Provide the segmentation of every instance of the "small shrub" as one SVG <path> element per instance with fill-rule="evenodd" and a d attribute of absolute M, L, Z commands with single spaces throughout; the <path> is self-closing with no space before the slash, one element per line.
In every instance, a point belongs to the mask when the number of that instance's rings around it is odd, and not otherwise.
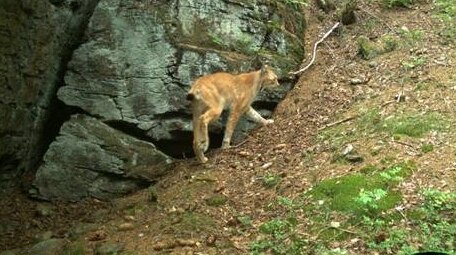
<path fill-rule="evenodd" d="M 420 66 L 423 66 L 426 62 L 426 58 L 422 57 L 420 57 L 412 56 L 410 59 L 406 60 L 401 63 L 405 70 L 411 70 L 416 68 Z"/>
<path fill-rule="evenodd" d="M 415 3 L 416 2 L 418 2 L 415 0 L 383 0 L 384 5 L 389 8 L 400 7 L 409 7 Z"/>
<path fill-rule="evenodd" d="M 148 201 L 151 202 L 157 202 L 158 200 L 158 195 L 157 190 L 155 186 L 150 186 L 147 190 L 148 197 Z"/>
<path fill-rule="evenodd" d="M 423 144 L 421 147 L 421 151 L 424 153 L 428 153 L 433 151 L 434 147 L 432 144 Z"/>
<path fill-rule="evenodd" d="M 268 188 L 272 188 L 276 186 L 279 182 L 281 178 L 280 177 L 280 176 L 269 173 L 263 177 L 263 181 L 262 183 L 264 187 Z"/>

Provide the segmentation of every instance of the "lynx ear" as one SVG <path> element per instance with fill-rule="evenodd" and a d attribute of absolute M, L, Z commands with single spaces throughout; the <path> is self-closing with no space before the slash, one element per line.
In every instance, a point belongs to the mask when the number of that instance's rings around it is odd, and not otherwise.
<path fill-rule="evenodd" d="M 263 64 L 261 68 L 261 74 L 264 74 L 269 67 L 268 63 L 267 62 Z"/>

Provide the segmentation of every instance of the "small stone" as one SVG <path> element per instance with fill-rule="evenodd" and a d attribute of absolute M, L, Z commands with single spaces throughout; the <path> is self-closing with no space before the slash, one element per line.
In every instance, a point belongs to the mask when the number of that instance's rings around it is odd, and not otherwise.
<path fill-rule="evenodd" d="M 123 223 L 118 226 L 118 230 L 121 231 L 128 231 L 134 229 L 134 225 L 132 223 L 126 222 L 128 223 Z"/>
<path fill-rule="evenodd" d="M 262 166 L 263 169 L 267 169 L 272 166 L 273 163 L 271 162 L 267 162 L 269 163 L 266 163 L 263 165 Z"/>
<path fill-rule="evenodd" d="M 368 65 L 370 68 L 374 68 L 378 66 L 378 63 L 375 61 L 370 61 L 368 64 Z"/>
<path fill-rule="evenodd" d="M 216 239 L 217 239 L 215 235 L 211 234 L 206 238 L 206 244 L 209 246 L 215 246 Z"/>
<path fill-rule="evenodd" d="M 40 242 L 51 239 L 53 235 L 53 232 L 51 231 L 47 231 L 39 233 L 34 236 L 35 241 Z"/>
<path fill-rule="evenodd" d="M 49 239 L 44 241 L 43 241 L 36 244 L 29 250 L 27 254 L 40 255 L 58 255 L 62 254 L 68 242 L 63 239 Z"/>
<path fill-rule="evenodd" d="M 114 255 L 118 254 L 124 249 L 124 245 L 120 243 L 102 243 L 96 248 L 95 255 Z"/>
<path fill-rule="evenodd" d="M 49 204 L 43 203 L 41 203 L 37 205 L 36 210 L 36 214 L 39 216 L 44 216 L 42 217 L 51 216 L 53 213 L 53 206 Z"/>
<path fill-rule="evenodd" d="M 125 215 L 124 218 L 126 221 L 135 221 L 136 219 L 134 216 L 130 215 Z"/>
<path fill-rule="evenodd" d="M 338 222 L 332 221 L 330 224 L 331 227 L 334 228 L 339 228 L 340 226 L 340 222 Z"/>
<path fill-rule="evenodd" d="M 246 157 L 251 155 L 252 154 L 247 151 L 240 151 L 238 154 L 241 156 L 245 156 Z"/>
<path fill-rule="evenodd" d="M 365 83 L 365 81 L 359 78 L 354 78 L 350 80 L 350 84 L 353 85 L 357 85 Z"/>
<path fill-rule="evenodd" d="M 349 144 L 341 151 L 341 155 L 344 156 L 348 155 L 349 154 L 353 151 L 354 148 L 352 144 Z"/>
<path fill-rule="evenodd" d="M 364 158 L 360 155 L 347 155 L 346 154 L 345 159 L 348 161 L 352 163 L 356 163 L 363 162 L 364 160 Z"/>

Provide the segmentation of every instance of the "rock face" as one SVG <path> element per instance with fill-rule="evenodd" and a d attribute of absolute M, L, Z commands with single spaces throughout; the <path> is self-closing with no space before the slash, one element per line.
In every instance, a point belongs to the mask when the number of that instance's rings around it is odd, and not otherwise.
<path fill-rule="evenodd" d="M 226 71 L 234 73 L 251 71 L 260 68 L 262 61 L 268 60 L 280 76 L 282 85 L 279 90 L 262 92 L 253 106 L 267 116 L 291 87 L 293 82 L 286 79 L 287 73 L 299 65 L 303 56 L 304 18 L 289 1 L 249 0 L 219 0 L 205 1 L 183 0 L 52 0 L 48 1 L 14 0 L 2 0 L 0 4 L 0 21 L 7 21 L 0 24 L 0 53 L 6 56 L 0 60 L 0 82 L 7 85 L 0 87 L 0 180 L 12 178 L 25 170 L 37 168 L 41 156 L 54 139 L 44 157 L 44 163 L 36 173 L 33 195 L 45 199 L 78 200 L 87 196 L 109 198 L 121 195 L 143 187 L 167 171 L 171 158 L 156 150 L 154 143 L 162 152 L 175 157 L 191 152 L 192 129 L 190 108 L 185 96 L 193 80 L 199 76 L 217 71 Z M 234 139 L 241 137 L 255 125 L 243 119 L 238 126 Z M 212 126 L 212 146 L 220 138 L 224 120 Z M 79 113 L 61 127 L 59 136 L 55 138 L 62 122 L 75 112 Z"/>
<path fill-rule="evenodd" d="M 56 3 L 56 6 L 47 1 L 15 0 L 1 0 L 0 5 L 0 166 L 0 192 L 5 191 L 25 171 L 36 168 L 37 163 L 45 150 L 46 131 L 45 127 L 50 114 L 52 99 L 55 95 L 58 85 L 62 80 L 66 62 L 85 28 L 98 0 L 51 1 Z"/>
<path fill-rule="evenodd" d="M 152 138 L 166 153 L 176 156 L 191 151 L 191 114 L 185 96 L 192 82 L 196 77 L 217 71 L 240 72 L 251 71 L 260 67 L 260 59 L 269 59 L 272 65 L 282 77 L 299 64 L 303 55 L 302 39 L 304 32 L 304 18 L 288 6 L 278 1 L 225 0 L 203 1 L 183 0 L 165 1 L 101 0 L 92 16 L 87 33 L 89 39 L 74 54 L 65 77 L 66 85 L 58 91 L 58 97 L 68 105 L 79 107 L 101 120 L 119 128 L 127 126 L 126 132 L 134 132 Z M 261 107 L 268 115 L 292 85 L 286 81 L 282 88 L 276 91 L 263 93 L 256 103 L 256 108 Z M 253 127 L 245 121 L 237 129 L 243 131 Z M 214 125 L 213 132 L 221 133 L 221 123 Z"/>
<path fill-rule="evenodd" d="M 77 200 L 89 196 L 105 199 L 116 197 L 148 186 L 150 182 L 156 180 L 168 170 L 172 159 L 157 150 L 153 144 L 139 140 L 114 129 L 96 119 L 82 115 L 75 115 L 62 126 L 59 137 L 51 145 L 44 158 L 44 163 L 38 170 L 34 184 L 38 189 L 33 193 L 40 198 L 47 199 L 54 199 Z"/>

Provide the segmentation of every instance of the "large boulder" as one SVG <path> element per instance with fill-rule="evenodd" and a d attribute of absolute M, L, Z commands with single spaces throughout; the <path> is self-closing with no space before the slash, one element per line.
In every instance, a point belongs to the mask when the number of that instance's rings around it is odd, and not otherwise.
<path fill-rule="evenodd" d="M 74 48 L 78 43 L 98 0 L 47 1 L 17 0 L 0 0 L 0 7 L 0 171 L 0 193 L 5 191 L 15 183 L 23 172 L 29 170 L 36 170 L 36 166 L 41 159 L 46 147 L 50 128 L 45 127 L 49 118 L 52 102 L 58 86 L 63 80 L 63 71 L 66 67 L 66 63 Z"/>
<path fill-rule="evenodd" d="M 301 12 L 281 1 L 257 0 L 221 0 L 205 1 L 183 0 L 154 1 L 122 0 L 101 0 L 98 5 L 90 21 L 87 33 L 87 42 L 77 49 L 74 54 L 65 77 L 66 85 L 58 91 L 58 98 L 69 105 L 78 107 L 100 120 L 131 134 L 138 134 L 151 139 L 163 150 L 170 155 L 178 156 L 191 151 L 191 113 L 185 96 L 192 82 L 196 77 L 217 71 L 240 72 L 250 71 L 259 68 L 261 60 L 269 60 L 281 78 L 285 78 L 288 72 L 298 66 L 303 56 L 303 39 L 305 22 Z M 256 108 L 268 115 L 291 87 L 291 82 L 284 79 L 282 89 L 262 93 L 254 104 Z M 243 120 L 237 130 L 238 135 L 253 127 Z M 215 124 L 212 131 L 220 134 L 222 130 L 221 122 Z"/>
<path fill-rule="evenodd" d="M 31 192 L 36 197 L 49 200 L 58 199 L 71 200 L 75 201 L 90 196 L 102 199 L 114 198 L 137 190 L 146 187 L 169 170 L 171 159 L 156 149 L 153 144 L 130 136 L 112 128 L 98 120 L 84 115 L 76 115 L 63 125 L 56 141 L 52 143 L 44 158 L 44 164 L 38 169 L 34 185 L 36 189 Z"/>

